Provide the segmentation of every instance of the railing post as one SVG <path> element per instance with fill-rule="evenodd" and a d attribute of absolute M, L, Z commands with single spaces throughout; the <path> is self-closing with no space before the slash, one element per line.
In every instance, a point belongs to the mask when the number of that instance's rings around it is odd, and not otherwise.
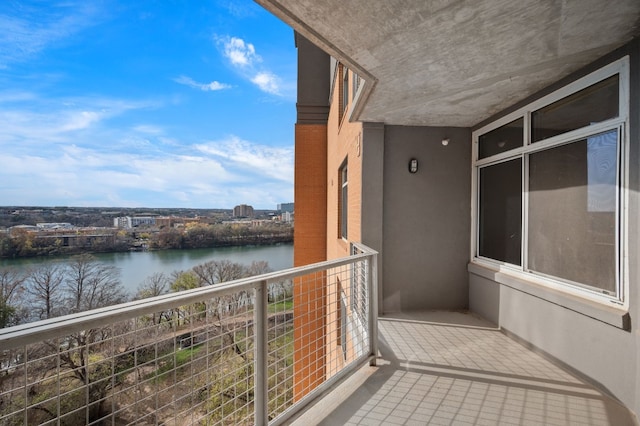
<path fill-rule="evenodd" d="M 378 350 L 378 271 L 377 258 L 378 254 L 374 253 L 370 258 L 369 262 L 369 281 L 368 285 L 369 305 L 369 313 L 370 353 L 371 357 L 370 362 L 370 366 L 376 366 Z"/>
<path fill-rule="evenodd" d="M 255 289 L 254 326 L 255 339 L 254 350 L 254 413 L 255 425 L 268 425 L 268 391 L 267 342 L 268 338 L 267 334 L 268 322 L 267 314 L 268 308 L 268 297 L 267 280 L 262 280 Z"/>

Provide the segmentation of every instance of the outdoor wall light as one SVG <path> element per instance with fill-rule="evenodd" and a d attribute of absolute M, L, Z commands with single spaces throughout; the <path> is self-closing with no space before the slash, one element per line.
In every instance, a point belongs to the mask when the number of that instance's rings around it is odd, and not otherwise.
<path fill-rule="evenodd" d="M 443 146 L 447 146 L 449 144 L 450 140 L 449 138 L 443 138 L 441 142 Z"/>
<path fill-rule="evenodd" d="M 409 161 L 408 168 L 410 173 L 416 173 L 418 170 L 418 160 L 414 158 L 413 158 Z"/>

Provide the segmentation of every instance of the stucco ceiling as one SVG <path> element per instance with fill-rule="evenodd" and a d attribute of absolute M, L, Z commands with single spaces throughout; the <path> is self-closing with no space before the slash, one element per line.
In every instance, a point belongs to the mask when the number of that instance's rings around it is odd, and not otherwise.
<path fill-rule="evenodd" d="M 640 35 L 640 0 L 321 0 L 256 0 L 308 39 L 361 74 L 369 83 L 365 98 L 357 106 L 353 119 L 403 125 L 472 126 Z"/>

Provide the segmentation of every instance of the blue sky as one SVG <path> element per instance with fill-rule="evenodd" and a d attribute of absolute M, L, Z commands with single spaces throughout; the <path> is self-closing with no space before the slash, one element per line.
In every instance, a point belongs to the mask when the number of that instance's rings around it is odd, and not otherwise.
<path fill-rule="evenodd" d="M 296 56 L 292 30 L 251 0 L 160 0 L 0 1 L 0 205 L 45 206 L 88 206 L 230 208 L 241 203 L 274 210 L 277 203 L 293 201 L 293 136 L 295 116 Z"/>

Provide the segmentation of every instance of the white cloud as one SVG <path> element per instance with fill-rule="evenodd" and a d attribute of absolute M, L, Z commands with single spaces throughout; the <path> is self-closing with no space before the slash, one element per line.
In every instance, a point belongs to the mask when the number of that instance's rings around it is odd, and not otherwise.
<path fill-rule="evenodd" d="M 104 13 L 96 8 L 95 2 L 68 2 L 53 5 L 46 13 L 42 13 L 42 8 L 31 7 L 21 3 L 17 6 L 9 4 L 9 8 L 13 7 L 17 9 L 12 16 L 0 14 L 0 68 L 6 68 L 10 64 L 28 59 L 43 50 L 73 36 L 91 25 L 95 25 Z"/>
<path fill-rule="evenodd" d="M 46 153 L 0 152 L 0 181 L 6 184 L 0 186 L 0 199 L 11 200 L 10 204 L 27 205 L 58 205 L 99 206 L 103 205 L 161 207 L 165 206 L 216 207 L 230 208 L 239 203 L 249 203 L 261 209 L 292 198 L 293 180 L 293 149 L 266 146 L 231 137 L 226 140 L 193 146 L 181 144 L 181 155 L 161 150 L 157 144 L 144 147 L 127 142 L 130 149 L 123 151 L 103 150 L 101 146 L 92 147 L 72 143 L 51 145 Z"/>
<path fill-rule="evenodd" d="M 155 125 L 145 124 L 141 124 L 134 127 L 133 128 L 134 131 L 140 133 L 152 135 L 160 135 L 164 133 L 163 129 L 160 127 Z"/>
<path fill-rule="evenodd" d="M 107 115 L 103 112 L 89 111 L 73 111 L 63 118 L 63 121 L 58 130 L 61 132 L 65 132 L 84 129 L 91 127 L 95 123 L 99 121 Z"/>
<path fill-rule="evenodd" d="M 256 175 L 275 180 L 293 183 L 293 147 L 289 148 L 275 147 L 257 144 L 248 142 L 236 137 L 232 137 L 227 140 L 219 142 L 211 142 L 207 144 L 196 145 L 195 148 L 205 154 L 226 160 L 235 166 L 236 169 L 248 175 Z"/>
<path fill-rule="evenodd" d="M 95 129 L 108 119 L 122 115 L 128 111 L 153 107 L 155 103 L 121 100 L 106 98 L 82 98 L 64 99 L 53 101 L 45 100 L 32 96 L 29 100 L 25 100 L 22 104 L 16 104 L 9 108 L 0 109 L 0 140 L 33 146 L 40 145 L 44 147 L 52 142 L 65 142 L 70 135 L 89 129 Z"/>
<path fill-rule="evenodd" d="M 269 72 L 260 72 L 251 79 L 251 82 L 257 85 L 262 91 L 276 95 L 280 95 L 280 89 L 279 78 L 275 75 Z"/>
<path fill-rule="evenodd" d="M 191 78 L 186 76 L 181 76 L 174 79 L 175 82 L 181 84 L 204 91 L 215 91 L 227 89 L 231 87 L 231 86 L 217 81 L 213 81 L 209 83 L 199 83 L 195 81 Z"/>
<path fill-rule="evenodd" d="M 255 48 L 252 43 L 248 43 L 241 39 L 236 37 L 226 37 L 223 39 L 224 55 L 233 65 L 243 67 L 251 66 L 255 63 L 261 61 L 260 56 L 256 54 Z"/>
<path fill-rule="evenodd" d="M 233 65 L 240 75 L 255 85 L 262 91 L 272 95 L 283 96 L 281 78 L 262 64 L 262 58 L 257 53 L 254 45 L 236 37 L 225 36 L 223 37 L 216 37 L 218 43 L 222 45 L 222 52 L 224 57 Z"/>

